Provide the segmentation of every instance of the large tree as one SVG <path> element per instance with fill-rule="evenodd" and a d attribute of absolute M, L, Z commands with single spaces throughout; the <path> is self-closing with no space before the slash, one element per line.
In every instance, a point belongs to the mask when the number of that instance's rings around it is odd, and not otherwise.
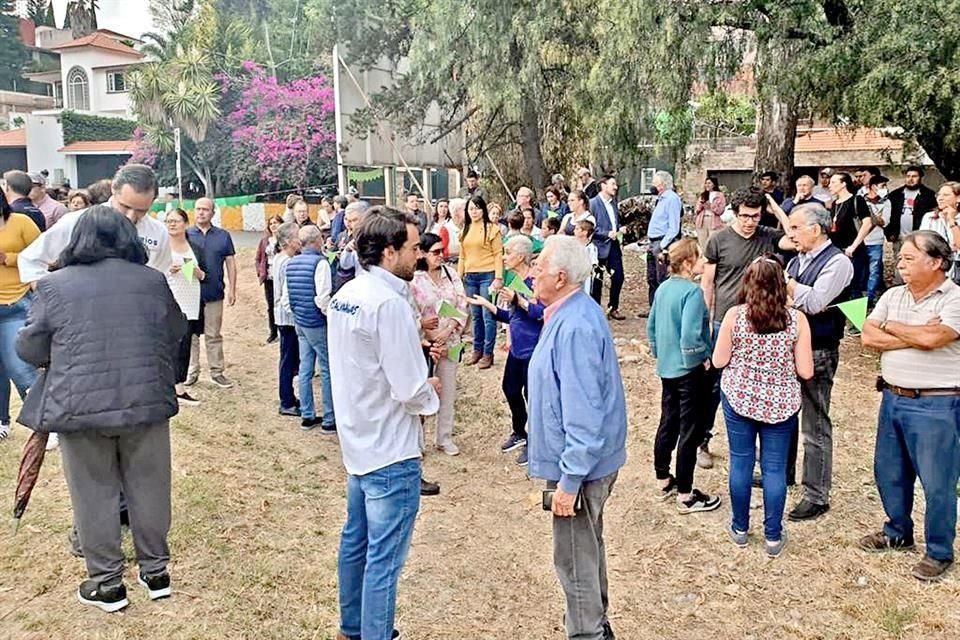
<path fill-rule="evenodd" d="M 13 12 L 13 0 L 0 0 L 0 89 L 12 90 L 20 82 L 24 64 L 27 60 L 27 52 L 21 40 L 18 24 L 18 18 Z"/>

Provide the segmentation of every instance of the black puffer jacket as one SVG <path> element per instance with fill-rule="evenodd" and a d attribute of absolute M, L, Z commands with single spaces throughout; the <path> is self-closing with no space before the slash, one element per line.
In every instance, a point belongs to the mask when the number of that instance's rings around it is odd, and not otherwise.
<path fill-rule="evenodd" d="M 180 338 L 187 332 L 187 322 L 168 287 L 164 275 L 147 267 L 114 258 L 93 264 L 69 266 L 39 280 L 27 324 L 17 336 L 16 353 L 27 363 L 48 369 L 29 392 L 17 422 L 42 432 L 71 432 L 93 429 L 153 425 L 177 414 L 174 358 Z"/>

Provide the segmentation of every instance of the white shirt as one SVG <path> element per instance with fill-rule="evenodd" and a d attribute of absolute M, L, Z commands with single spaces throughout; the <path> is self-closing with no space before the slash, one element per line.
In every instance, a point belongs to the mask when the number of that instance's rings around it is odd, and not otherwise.
<path fill-rule="evenodd" d="M 63 250 L 68 246 L 73 229 L 86 210 L 81 210 L 66 214 L 52 227 L 43 232 L 32 244 L 19 253 L 17 263 L 19 270 L 21 282 L 26 283 L 37 281 L 49 273 L 49 266 L 58 260 Z M 146 265 L 165 274 L 169 271 L 172 264 L 169 236 L 164 224 L 146 214 L 136 225 L 139 238 L 147 250 L 149 259 Z"/>
<path fill-rule="evenodd" d="M 330 264 L 326 256 L 322 254 L 320 262 L 318 263 L 314 273 L 315 289 L 315 295 L 314 302 L 318 309 L 326 316 L 329 304 L 331 299 L 332 281 L 331 269 Z"/>
<path fill-rule="evenodd" d="M 611 227 L 611 230 L 615 232 L 618 231 L 617 223 L 612 202 L 612 200 L 608 200 L 601 196 L 600 195 L 600 200 L 604 205 L 607 212 Z"/>
<path fill-rule="evenodd" d="M 275 275 L 274 282 L 274 293 L 275 321 L 278 326 L 285 326 L 294 327 L 295 323 L 289 301 L 289 297 L 288 290 L 286 286 L 286 266 L 290 258 L 283 250 L 276 253 L 271 261 L 272 270 Z"/>
<path fill-rule="evenodd" d="M 199 320 L 201 289 L 200 280 L 195 276 L 188 281 L 182 270 L 175 273 L 166 272 L 167 282 L 181 310 L 189 320 Z M 192 261 L 196 264 L 197 260 L 193 250 L 188 243 L 186 252 L 180 253 L 172 251 L 174 264 L 182 266 L 185 262 Z"/>
<path fill-rule="evenodd" d="M 343 286 L 329 303 L 328 338 L 331 384 L 341 449 L 345 468 L 351 475 L 364 475 L 398 462 L 420 457 L 420 415 L 431 415 L 439 409 L 439 399 L 434 389 L 427 381 L 428 371 L 417 328 L 407 298 L 408 283 L 379 267 L 372 267 Z"/>

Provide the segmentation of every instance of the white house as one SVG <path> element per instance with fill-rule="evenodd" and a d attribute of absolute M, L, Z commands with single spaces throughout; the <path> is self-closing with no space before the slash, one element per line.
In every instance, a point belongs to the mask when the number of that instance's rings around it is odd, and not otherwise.
<path fill-rule="evenodd" d="M 53 184 L 61 184 L 67 179 L 72 186 L 85 186 L 99 179 L 112 176 L 118 167 L 127 161 L 132 152 L 132 146 L 128 140 L 65 143 L 59 116 L 63 109 L 96 116 L 133 119 L 125 75 L 131 68 L 143 62 L 146 57 L 123 41 L 140 41 L 105 29 L 75 40 L 64 37 L 64 31 L 41 26 L 37 31 L 37 46 L 59 55 L 59 69 L 25 74 L 29 79 L 50 85 L 50 93 L 61 108 L 33 112 L 26 119 L 27 161 L 29 171 L 49 170 Z"/>

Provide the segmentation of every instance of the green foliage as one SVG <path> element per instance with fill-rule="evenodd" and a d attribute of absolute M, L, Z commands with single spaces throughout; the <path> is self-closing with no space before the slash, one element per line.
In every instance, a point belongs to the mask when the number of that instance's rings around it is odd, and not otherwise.
<path fill-rule="evenodd" d="M 68 145 L 80 141 L 101 141 L 128 140 L 132 139 L 136 123 L 126 119 L 94 116 L 66 110 L 60 114 L 60 119 L 63 130 L 64 144 Z"/>
<path fill-rule="evenodd" d="M 13 89 L 19 84 L 23 67 L 27 60 L 27 52 L 20 38 L 18 23 L 18 18 L 12 12 L 14 8 L 12 0 L 0 0 L 0 89 L 8 90 Z"/>
<path fill-rule="evenodd" d="M 754 134 L 756 127 L 757 109 L 752 99 L 742 95 L 735 95 L 720 91 L 711 91 L 697 99 L 693 116 L 697 127 L 696 133 L 698 137 L 740 136 Z"/>
<path fill-rule="evenodd" d="M 52 5 L 50 0 L 29 0 L 27 7 L 28 17 L 37 26 L 55 26 L 53 18 Z"/>

